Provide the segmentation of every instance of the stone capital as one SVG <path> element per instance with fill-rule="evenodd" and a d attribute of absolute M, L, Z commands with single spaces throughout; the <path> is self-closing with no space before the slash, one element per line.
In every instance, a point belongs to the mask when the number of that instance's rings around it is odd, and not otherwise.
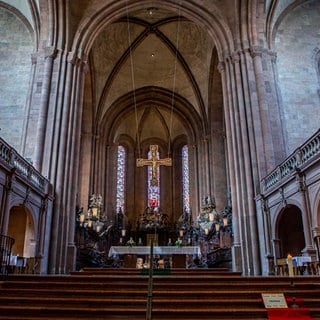
<path fill-rule="evenodd" d="M 265 49 L 261 46 L 251 46 L 249 49 L 250 54 L 252 58 L 258 57 L 262 57 L 262 55 L 265 51 Z"/>
<path fill-rule="evenodd" d="M 217 66 L 218 71 L 221 73 L 225 72 L 225 62 L 221 61 L 220 60 Z"/>
<path fill-rule="evenodd" d="M 45 59 L 50 58 L 52 59 L 55 58 L 55 57 L 57 53 L 57 51 L 55 47 L 51 46 L 47 47 L 45 47 L 44 50 L 44 55 Z"/>

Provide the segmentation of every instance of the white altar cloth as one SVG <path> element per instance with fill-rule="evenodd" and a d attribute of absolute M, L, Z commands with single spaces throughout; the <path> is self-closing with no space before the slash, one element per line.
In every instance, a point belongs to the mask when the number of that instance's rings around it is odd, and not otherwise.
<path fill-rule="evenodd" d="M 180 247 L 172 246 L 155 246 L 153 249 L 153 254 L 162 255 L 175 255 L 179 254 L 194 255 L 200 255 L 201 251 L 199 246 L 184 246 Z M 136 246 L 132 247 L 126 246 L 112 246 L 109 251 L 109 257 L 115 255 L 133 254 L 142 255 L 149 255 L 150 253 L 150 246 Z"/>
<path fill-rule="evenodd" d="M 311 262 L 311 257 L 309 256 L 294 256 L 293 258 L 292 256 L 293 265 L 297 267 L 304 266 L 306 262 Z"/>

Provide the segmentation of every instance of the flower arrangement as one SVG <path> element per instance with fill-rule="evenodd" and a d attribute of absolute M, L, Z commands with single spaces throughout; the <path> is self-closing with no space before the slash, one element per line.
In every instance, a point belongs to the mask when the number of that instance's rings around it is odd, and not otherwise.
<path fill-rule="evenodd" d="M 182 247 L 182 241 L 180 238 L 176 240 L 175 245 L 177 247 Z"/>
<path fill-rule="evenodd" d="M 132 237 L 129 237 L 131 238 L 127 241 L 126 246 L 132 247 L 136 245 L 136 244 Z"/>

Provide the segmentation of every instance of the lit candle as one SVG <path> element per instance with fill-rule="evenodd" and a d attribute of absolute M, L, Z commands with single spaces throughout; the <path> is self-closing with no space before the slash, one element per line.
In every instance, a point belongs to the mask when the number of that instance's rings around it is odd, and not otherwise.
<path fill-rule="evenodd" d="M 224 217 L 226 218 L 223 218 L 223 225 L 226 226 L 228 225 L 228 218 Z"/>
<path fill-rule="evenodd" d="M 125 237 L 126 233 L 126 230 L 124 229 L 122 229 L 122 237 Z"/>
<path fill-rule="evenodd" d="M 179 232 L 180 237 L 183 237 L 184 232 L 185 231 L 181 230 Z"/>
<path fill-rule="evenodd" d="M 94 218 L 97 218 L 98 214 L 98 208 L 97 207 L 93 207 L 92 210 L 92 214 Z"/>
<path fill-rule="evenodd" d="M 79 218 L 81 224 L 82 223 L 83 223 L 85 219 L 85 214 L 83 213 L 81 214 L 80 215 L 80 220 Z"/>
<path fill-rule="evenodd" d="M 293 277 L 294 276 L 293 265 L 292 257 L 289 253 L 287 256 L 287 261 L 288 267 L 289 277 Z"/>

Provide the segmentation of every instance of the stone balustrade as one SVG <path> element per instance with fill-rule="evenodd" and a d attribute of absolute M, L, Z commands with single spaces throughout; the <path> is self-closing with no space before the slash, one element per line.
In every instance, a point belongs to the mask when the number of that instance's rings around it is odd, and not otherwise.
<path fill-rule="evenodd" d="M 16 169 L 16 174 L 20 175 L 23 178 L 27 180 L 29 184 L 31 184 L 42 192 L 47 194 L 49 191 L 50 182 L 43 176 L 33 167 L 31 163 L 30 163 L 20 156 L 16 150 L 7 144 L 4 140 L 0 138 L 0 157 L 1 161 L 8 165 L 10 167 Z"/>
<path fill-rule="evenodd" d="M 313 162 L 319 156 L 320 152 L 320 130 L 318 130 L 313 136 L 300 147 L 293 152 L 286 160 L 275 168 L 272 172 L 262 179 L 261 184 L 261 192 L 263 193 L 267 192 L 277 185 L 291 174 L 301 167 L 309 162 Z"/>

